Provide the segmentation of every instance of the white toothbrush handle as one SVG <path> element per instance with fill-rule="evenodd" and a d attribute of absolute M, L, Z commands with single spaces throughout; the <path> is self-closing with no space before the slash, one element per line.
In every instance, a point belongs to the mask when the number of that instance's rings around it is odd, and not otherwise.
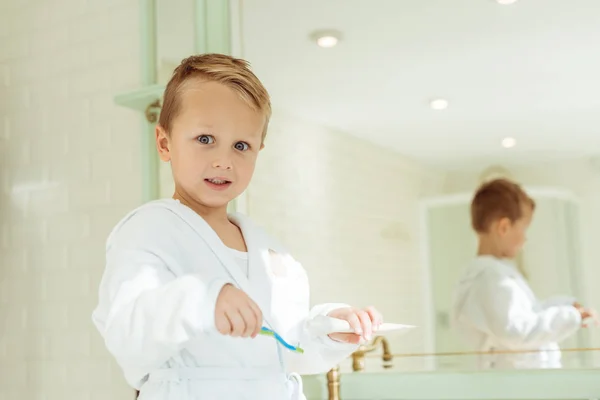
<path fill-rule="evenodd" d="M 325 335 L 333 333 L 353 333 L 354 331 L 350 326 L 350 324 L 346 321 L 325 316 L 318 316 L 308 322 L 307 327 L 312 334 L 317 335 Z M 413 325 L 408 325 L 389 323 L 383 323 L 375 333 L 375 334 L 379 333 L 405 331 L 415 328 Z"/>
<path fill-rule="evenodd" d="M 324 316 L 317 316 L 308 322 L 308 328 L 313 334 L 318 335 L 325 335 L 337 332 L 352 332 L 350 325 L 347 321 L 342 320 L 335 318 Z"/>

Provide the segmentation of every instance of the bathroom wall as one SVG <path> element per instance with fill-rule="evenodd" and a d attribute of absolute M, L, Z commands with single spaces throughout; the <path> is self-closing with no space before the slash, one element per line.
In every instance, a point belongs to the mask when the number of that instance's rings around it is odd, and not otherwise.
<path fill-rule="evenodd" d="M 127 387 L 91 324 L 90 314 L 96 300 L 96 290 L 103 267 L 104 242 L 111 225 L 129 209 L 140 202 L 140 114 L 113 105 L 115 92 L 140 85 L 138 8 L 140 1 L 126 0 L 33 2 L 17 0 L 3 0 L 0 4 L 0 372 L 0 400 L 66 400 L 132 399 L 133 391 Z"/>

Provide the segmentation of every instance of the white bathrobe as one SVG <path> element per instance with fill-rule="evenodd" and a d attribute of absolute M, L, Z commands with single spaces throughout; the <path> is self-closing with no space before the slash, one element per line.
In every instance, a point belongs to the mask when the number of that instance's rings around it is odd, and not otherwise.
<path fill-rule="evenodd" d="M 480 368 L 561 368 L 560 342 L 575 333 L 581 325 L 581 315 L 572 305 L 576 299 L 565 297 L 555 297 L 542 302 L 537 300 L 528 284 L 512 263 L 489 256 L 480 256 L 475 259 L 460 281 L 456 290 L 453 308 L 453 323 L 462 338 L 476 350 L 484 352 L 493 350 L 500 351 L 524 351 L 539 350 L 539 352 L 520 354 L 501 354 L 480 356 Z"/>
<path fill-rule="evenodd" d="M 248 276 L 236 263 L 231 252 L 202 218 L 189 208 L 172 199 L 152 201 L 133 211 L 118 224 L 108 238 L 106 252 L 106 267 L 100 287 L 99 303 L 93 314 L 93 321 L 104 339 L 107 347 L 122 369 L 129 384 L 140 391 L 140 400 L 172 400 L 303 399 L 301 380 L 297 374 L 324 373 L 355 351 L 358 346 L 336 342 L 325 336 L 314 335 L 306 328 L 306 322 L 318 315 L 323 315 L 345 304 L 326 304 L 309 309 L 309 286 L 305 271 L 284 249 L 246 217 L 236 214 L 229 217 L 242 230 L 248 249 Z M 278 332 L 287 342 L 302 347 L 305 354 L 292 353 L 277 343 L 273 337 L 237 338 L 221 335 L 215 328 L 214 313 L 217 296 L 225 283 L 231 283 L 245 291 L 261 307 L 266 325 Z"/>

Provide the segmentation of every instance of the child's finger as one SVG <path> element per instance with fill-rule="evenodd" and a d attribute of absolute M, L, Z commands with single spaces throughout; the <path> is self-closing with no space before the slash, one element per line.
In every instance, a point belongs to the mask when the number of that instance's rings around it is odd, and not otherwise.
<path fill-rule="evenodd" d="M 253 312 L 254 313 L 254 317 L 256 321 L 256 325 L 254 330 L 252 334 L 252 337 L 256 337 L 260 331 L 263 321 L 263 317 L 262 313 L 260 309 L 256 303 L 251 300 L 250 301 L 249 305 Z"/>
<path fill-rule="evenodd" d="M 244 323 L 244 327 L 241 336 L 244 337 L 250 337 L 255 331 L 258 324 L 256 316 L 252 308 L 248 305 L 241 307 L 239 311 Z"/>
<path fill-rule="evenodd" d="M 366 308 L 366 311 L 369 315 L 371 319 L 373 325 L 376 330 L 383 322 L 383 319 L 382 314 L 377 311 L 374 307 L 370 306 Z"/>
<path fill-rule="evenodd" d="M 231 332 L 231 325 L 229 320 L 225 314 L 221 315 L 215 319 L 215 325 L 218 332 L 224 335 L 229 335 Z"/>
<path fill-rule="evenodd" d="M 362 330 L 362 325 L 360 320 L 356 314 L 357 313 L 353 313 L 346 319 L 354 333 L 354 334 L 358 335 L 362 335 L 363 331 Z"/>
<path fill-rule="evenodd" d="M 372 324 L 370 315 L 365 311 L 359 310 L 356 313 L 359 319 L 361 324 L 361 328 L 363 333 L 363 337 L 367 340 L 371 340 L 372 330 Z"/>
<path fill-rule="evenodd" d="M 245 329 L 245 323 L 243 318 L 238 309 L 235 309 L 225 313 L 227 316 L 231 324 L 232 329 L 231 330 L 231 336 L 236 337 L 242 336 Z"/>
<path fill-rule="evenodd" d="M 353 333 L 333 333 L 328 336 L 334 340 L 345 343 L 357 344 L 361 343 L 362 339 L 362 335 L 357 335 Z"/>

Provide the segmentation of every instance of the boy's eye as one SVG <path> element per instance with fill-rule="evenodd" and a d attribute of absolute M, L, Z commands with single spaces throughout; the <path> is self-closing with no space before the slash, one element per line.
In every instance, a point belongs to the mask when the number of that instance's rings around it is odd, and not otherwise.
<path fill-rule="evenodd" d="M 212 136 L 208 135 L 202 135 L 197 138 L 197 139 L 200 143 L 205 144 L 211 144 L 214 142 L 214 138 Z"/>
<path fill-rule="evenodd" d="M 234 149 L 241 151 L 245 151 L 249 149 L 249 145 L 247 143 L 243 142 L 237 142 L 234 147 L 236 148 Z"/>

